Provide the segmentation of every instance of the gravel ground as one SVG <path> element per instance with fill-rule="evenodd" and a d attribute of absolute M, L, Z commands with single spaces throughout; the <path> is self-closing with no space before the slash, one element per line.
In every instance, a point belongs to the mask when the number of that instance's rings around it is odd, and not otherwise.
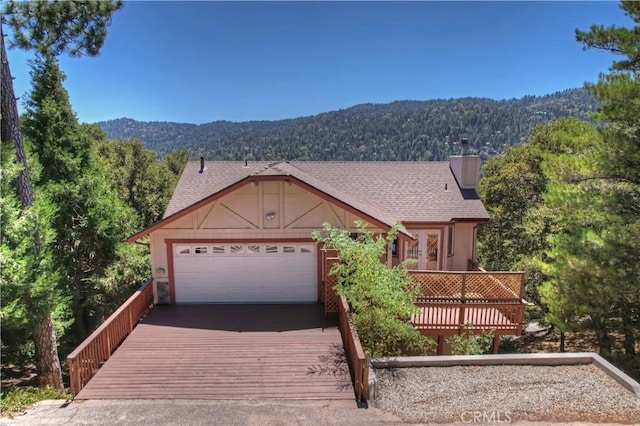
<path fill-rule="evenodd" d="M 409 422 L 508 423 L 517 421 L 619 423 L 640 424 L 640 398 L 620 385 L 595 366 L 591 365 L 575 366 L 468 366 L 379 369 L 375 370 L 378 382 L 378 398 L 375 402 L 376 407 L 394 414 Z"/>

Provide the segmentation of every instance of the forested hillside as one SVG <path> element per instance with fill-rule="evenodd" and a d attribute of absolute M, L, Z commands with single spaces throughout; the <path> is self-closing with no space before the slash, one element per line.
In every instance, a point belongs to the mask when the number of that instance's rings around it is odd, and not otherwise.
<path fill-rule="evenodd" d="M 519 99 L 497 101 L 483 98 L 469 98 L 422 101 L 399 101 L 388 104 L 365 104 L 313 116 L 276 121 L 256 121 L 236 123 L 227 121 L 219 121 L 200 125 L 168 122 L 141 122 L 125 118 L 98 123 L 110 138 L 138 138 L 161 156 L 178 148 L 186 148 L 193 159 L 202 155 L 211 160 L 276 160 L 441 160 L 460 149 L 455 145 L 463 136 L 469 139 L 472 151 L 485 156 L 501 152 L 505 145 L 518 145 L 525 141 L 533 125 L 564 117 L 588 118 L 588 114 L 596 109 L 597 103 L 586 89 L 571 89 L 544 96 L 529 96 Z"/>

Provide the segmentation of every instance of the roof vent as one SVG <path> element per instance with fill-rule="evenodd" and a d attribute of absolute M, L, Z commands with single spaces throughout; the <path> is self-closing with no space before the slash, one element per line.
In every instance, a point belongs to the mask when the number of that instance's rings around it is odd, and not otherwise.
<path fill-rule="evenodd" d="M 200 168 L 199 173 L 202 174 L 204 172 L 205 168 L 205 163 L 204 156 L 201 156 L 200 159 Z"/>
<path fill-rule="evenodd" d="M 245 163 L 244 166 L 245 168 L 248 167 L 248 161 L 249 160 L 245 159 Z"/>

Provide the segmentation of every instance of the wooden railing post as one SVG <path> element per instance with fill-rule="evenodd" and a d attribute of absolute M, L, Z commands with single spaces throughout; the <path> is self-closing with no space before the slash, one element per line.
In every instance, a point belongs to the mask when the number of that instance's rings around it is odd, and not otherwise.
<path fill-rule="evenodd" d="M 78 393 L 80 388 L 79 381 L 79 377 L 78 367 L 75 360 L 69 360 L 68 363 L 69 372 L 70 380 L 70 389 L 71 393 L 76 394 Z"/>
<path fill-rule="evenodd" d="M 516 316 L 515 314 L 517 324 L 519 324 L 517 331 L 517 335 L 520 336 L 522 333 L 522 325 L 524 314 L 524 305 L 521 305 L 517 306 L 517 311 Z"/>
<path fill-rule="evenodd" d="M 365 354 L 365 358 L 363 364 L 363 375 L 362 379 L 363 387 L 363 393 L 362 397 L 365 401 L 369 399 L 369 358 L 369 354 L 367 351 Z"/>
<path fill-rule="evenodd" d="M 465 273 L 462 274 L 461 293 L 461 297 L 462 303 L 465 303 L 466 293 L 466 282 L 467 274 Z"/>
<path fill-rule="evenodd" d="M 133 329 L 134 325 L 132 315 L 131 309 L 131 305 L 130 304 L 127 308 L 128 317 L 129 325 L 129 334 Z"/>
<path fill-rule="evenodd" d="M 107 345 L 106 351 L 109 353 L 111 353 L 112 347 L 112 341 L 111 330 L 112 329 L 108 328 L 104 331 L 106 331 L 105 336 L 106 334 L 106 347 Z"/>

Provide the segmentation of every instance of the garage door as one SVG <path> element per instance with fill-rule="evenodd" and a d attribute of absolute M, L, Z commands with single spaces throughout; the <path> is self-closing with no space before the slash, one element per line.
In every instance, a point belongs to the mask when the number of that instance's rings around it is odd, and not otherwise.
<path fill-rule="evenodd" d="M 176 303 L 240 303 L 317 302 L 317 263 L 316 248 L 315 244 L 261 243 L 207 244 L 174 245 L 174 275 Z"/>

